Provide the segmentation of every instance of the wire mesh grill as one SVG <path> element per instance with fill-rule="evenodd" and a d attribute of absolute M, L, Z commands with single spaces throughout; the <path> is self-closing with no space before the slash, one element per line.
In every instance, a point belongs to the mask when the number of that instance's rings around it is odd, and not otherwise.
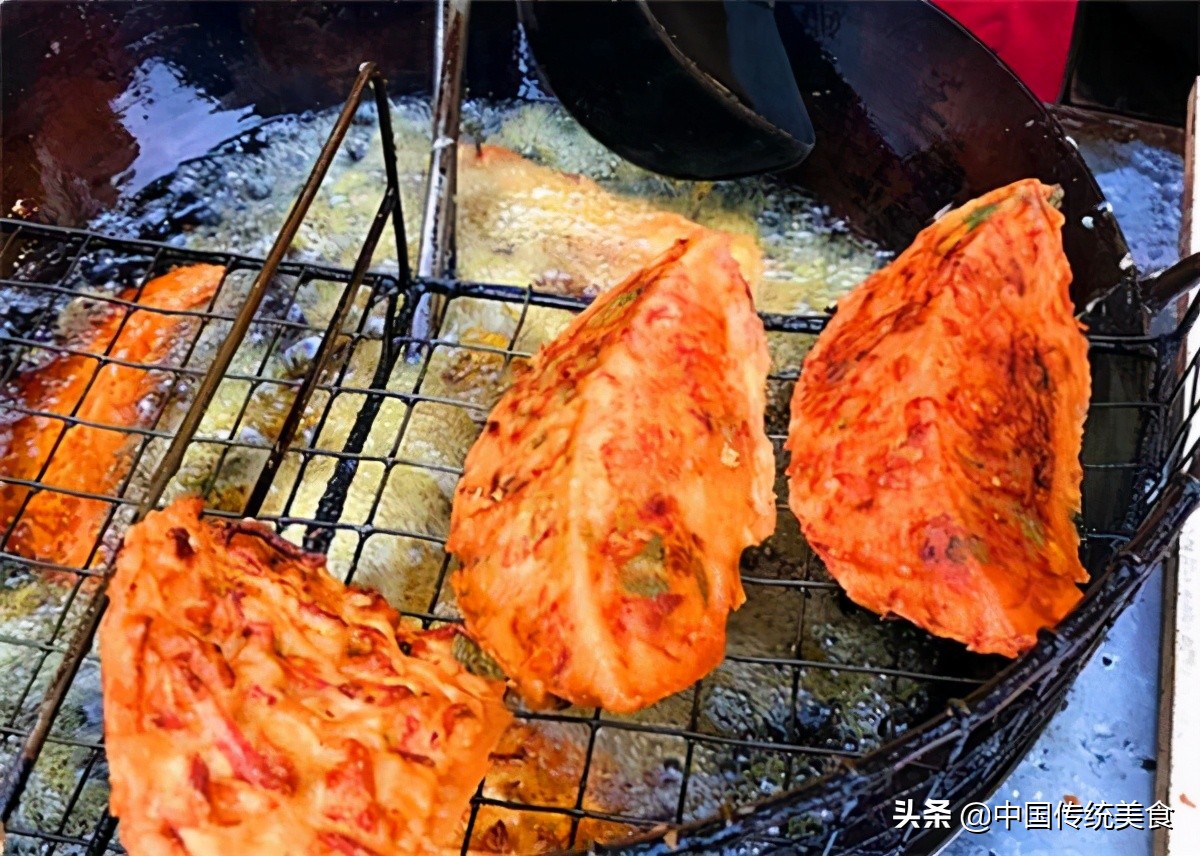
<path fill-rule="evenodd" d="M 418 553 L 426 571 L 420 583 L 388 595 L 402 613 L 430 625 L 458 620 L 446 582 L 450 564 L 441 525 L 392 525 L 381 510 L 395 485 L 457 482 L 462 465 L 409 440 L 416 420 L 478 425 L 489 409 L 486 399 L 454 395 L 445 378 L 482 369 L 497 379 L 529 354 L 527 330 L 561 326 L 582 303 L 528 289 L 409 276 L 404 260 L 396 277 L 365 271 L 376 239 L 393 212 L 386 198 L 355 270 L 184 250 L 152 242 L 120 241 L 85 232 L 4 221 L 3 288 L 13 296 L 0 337 L 0 381 L 7 422 L 33 416 L 65 430 L 106 428 L 79 417 L 24 408 L 12 385 L 28 368 L 66 353 L 91 362 L 91 383 L 104 365 L 120 364 L 111 349 L 133 313 L 150 311 L 113 284 L 140 289 L 155 276 L 179 264 L 206 262 L 225 268 L 222 285 L 206 307 L 178 313 L 186 332 L 165 361 L 126 367 L 152 374 L 163 393 L 128 435 L 128 467 L 111 492 L 80 495 L 105 506 L 104 525 L 82 568 L 22 557 L 8 543 L 19 520 L 9 522 L 0 539 L 0 584 L 38 603 L 34 619 L 0 633 L 0 649 L 21 690 L 1 702 L 7 833 L 17 846 L 44 853 L 120 852 L 109 814 L 97 690 L 99 666 L 88 633 L 114 546 L 139 509 L 161 505 L 180 492 L 199 491 L 216 516 L 254 515 L 331 558 L 331 568 L 352 582 L 365 557 L 380 541 Z M 484 784 L 474 799 L 462 852 L 487 833 L 481 817 L 551 817 L 569 825 L 566 847 L 581 846 L 600 831 L 641 836 L 646 852 L 661 847 L 665 830 L 687 824 L 671 845 L 696 850 L 735 843 L 747 852 L 795 851 L 800 841 L 820 852 L 921 852 L 949 833 L 893 829 L 892 799 L 940 797 L 958 805 L 998 782 L 1052 716 L 1075 674 L 1171 539 L 1195 499 L 1194 484 L 1171 478 L 1191 466 L 1190 425 L 1200 399 L 1200 365 L 1179 363 L 1180 344 L 1195 315 L 1166 337 L 1092 335 L 1094 394 L 1084 446 L 1083 556 L 1094 580 L 1087 602 L 1014 667 L 930 638 L 902 622 L 881 623 L 851 606 L 806 546 L 785 504 L 774 536 L 742 560 L 747 604 L 730 619 L 728 657 L 720 669 L 683 694 L 639 714 L 619 716 L 592 709 L 518 715 L 572 734 L 571 788 L 541 803 L 496 796 Z M 67 305 L 83 295 L 122 320 L 105 348 L 71 351 L 56 334 Z M 510 307 L 501 341 L 478 343 L 443 335 L 458 311 L 486 304 Z M 767 430 L 781 465 L 794 368 L 769 379 Z M 774 347 L 812 339 L 825 317 L 763 316 Z M 622 802 L 602 797 L 606 765 L 634 754 L 645 760 Z M 402 336 L 427 293 L 442 297 L 442 333 L 433 338 Z M 321 325 L 297 310 L 301 294 L 325 289 L 336 306 Z M 46 482 L 47 462 L 33 478 L 0 481 L 29 491 L 72 493 Z M 270 431 L 255 421 L 266 403 L 277 417 Z"/>

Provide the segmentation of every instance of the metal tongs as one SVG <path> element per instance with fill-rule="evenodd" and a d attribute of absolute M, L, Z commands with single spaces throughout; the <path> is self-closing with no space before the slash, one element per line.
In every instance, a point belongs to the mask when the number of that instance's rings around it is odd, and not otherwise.
<path fill-rule="evenodd" d="M 771 0 L 517 0 L 518 14 L 541 78 L 568 112 L 599 142 L 633 164 L 668 177 L 711 181 L 779 171 L 798 165 L 812 150 L 816 138 L 775 21 Z M 470 0 L 439 0 L 435 40 L 434 139 L 417 262 L 417 275 L 434 279 L 454 274 L 454 210 L 460 106 Z M 429 340 L 441 321 L 442 296 L 428 293 L 413 318 L 413 339 Z"/>

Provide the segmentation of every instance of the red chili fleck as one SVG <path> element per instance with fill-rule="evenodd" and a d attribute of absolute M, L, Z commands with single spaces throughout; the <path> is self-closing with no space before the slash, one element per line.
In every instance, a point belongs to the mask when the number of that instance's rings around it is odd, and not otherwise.
<path fill-rule="evenodd" d="M 406 686 L 393 686 L 383 688 L 383 690 L 387 703 L 394 703 L 412 697 L 415 693 Z M 375 695 L 368 695 L 365 700 L 369 703 L 374 703 L 375 699 Z"/>
<path fill-rule="evenodd" d="M 325 609 L 314 602 L 306 601 L 300 604 L 301 611 L 309 614 L 327 618 L 345 624 L 344 620 L 336 613 Z"/>
<path fill-rule="evenodd" d="M 247 697 L 251 699 L 262 700 L 271 707 L 278 701 L 277 697 L 260 686 L 256 684 L 251 686 L 247 693 Z"/>
<path fill-rule="evenodd" d="M 648 516 L 659 517 L 665 516 L 668 512 L 670 507 L 668 499 L 661 494 L 657 494 L 646 503 L 645 509 Z"/>
<path fill-rule="evenodd" d="M 427 756 L 401 749 L 394 749 L 393 752 L 405 760 L 414 763 L 431 768 L 435 766 L 434 761 Z"/>
<path fill-rule="evenodd" d="M 349 856 L 378 856 L 377 852 L 342 834 L 331 832 L 323 832 L 318 835 L 319 842 L 331 850 Z"/>
<path fill-rule="evenodd" d="M 174 730 L 181 729 L 186 725 L 179 716 L 172 712 L 160 712 L 155 714 L 151 717 L 151 721 L 155 727 L 167 730 Z"/>
<path fill-rule="evenodd" d="M 192 787 L 202 795 L 206 800 L 210 800 L 210 776 L 209 769 L 205 762 L 198 755 L 193 757 L 189 776 L 189 780 Z"/>
<path fill-rule="evenodd" d="M 364 808 L 358 815 L 356 820 L 359 828 L 366 832 L 372 832 L 378 828 L 380 821 L 378 810 L 373 805 Z"/>
<path fill-rule="evenodd" d="M 233 723 L 227 721 L 225 733 L 219 736 L 216 741 L 217 748 L 225 755 L 236 777 L 265 789 L 291 793 L 294 788 L 294 772 L 285 759 L 269 759 L 253 747 Z"/>

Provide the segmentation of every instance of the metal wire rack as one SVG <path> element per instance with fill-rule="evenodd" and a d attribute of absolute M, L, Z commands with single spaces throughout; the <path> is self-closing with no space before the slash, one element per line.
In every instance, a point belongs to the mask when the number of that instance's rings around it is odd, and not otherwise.
<path fill-rule="evenodd" d="M 7 309 L 0 337 L 0 391 L 29 366 L 70 351 L 53 334 L 66 303 L 86 295 L 123 319 L 148 310 L 104 283 L 139 284 L 180 263 L 207 262 L 225 267 L 224 283 L 206 308 L 187 312 L 185 344 L 162 364 L 129 366 L 152 374 L 189 406 L 172 408 L 166 395 L 137 428 L 125 428 L 132 453 L 128 474 L 113 492 L 81 496 L 107 505 L 105 526 L 82 568 L 24 558 L 8 545 L 17 517 L 0 530 L 0 585 L 36 589 L 42 617 L 21 635 L 0 634 L 0 650 L 23 677 L 20 694 L 0 701 L 0 734 L 6 766 L 0 813 L 11 843 L 43 854 L 120 852 L 115 821 L 105 810 L 106 776 L 98 711 L 61 719 L 63 706 L 100 668 L 91 644 L 103 608 L 112 547 L 128 522 L 163 503 L 190 448 L 209 445 L 221 461 L 239 453 L 257 460 L 257 475 L 238 510 L 211 513 L 257 516 L 284 532 L 302 530 L 306 548 L 324 551 L 337 539 L 350 539 L 349 578 L 372 537 L 406 539 L 442 555 L 429 586 L 406 594 L 400 611 L 427 624 L 454 620 L 442 591 L 449 566 L 440 533 L 379 525 L 375 518 L 391 474 L 409 469 L 456 480 L 461 470 L 405 446 L 406 429 L 422 408 L 479 409 L 430 387 L 449 359 L 479 359 L 502 368 L 530 355 L 519 346 L 530 313 L 578 311 L 579 301 L 526 289 L 455 280 L 445 225 L 453 179 L 431 183 L 417 276 L 408 269 L 383 80 L 366 64 L 271 254 L 262 260 L 4 220 L 0 286 L 27 299 Z M 805 546 L 785 505 L 776 535 L 743 559 L 748 605 L 732 620 L 727 665 L 745 682 L 758 672 L 791 689 L 766 709 L 713 706 L 719 680 L 709 677 L 684 694 L 677 707 L 621 717 L 590 709 L 519 715 L 576 729 L 582 750 L 571 795 L 553 804 L 533 804 L 477 793 L 461 851 L 466 853 L 484 809 L 566 818 L 571 828 L 566 847 L 583 846 L 599 824 L 614 824 L 632 838 L 613 852 L 706 852 L 734 846 L 740 852 L 925 853 L 949 832 L 892 828 L 892 800 L 935 796 L 957 804 L 989 790 L 1028 749 L 1107 628 L 1166 550 L 1198 499 L 1190 421 L 1200 405 L 1200 365 L 1181 363 L 1181 344 L 1198 313 L 1194 306 L 1170 334 L 1092 335 L 1094 394 L 1084 452 L 1083 552 L 1094 579 L 1085 603 L 1030 654 L 1009 666 L 930 639 L 900 622 L 875 626 L 888 655 L 875 659 L 816 640 L 812 629 L 862 621 Z M 380 207 L 351 271 L 283 260 L 359 102 L 370 86 L 377 106 L 389 176 Z M 654 805 L 603 811 L 591 798 L 596 760 L 626 735 L 636 735 L 665 757 Z M 503 348 L 437 338 L 438 323 L 464 301 L 494 301 L 515 306 L 518 317 Z M 838 701 L 813 690 L 822 675 L 860 681 L 867 692 L 905 687 L 912 704 L 891 706 L 865 735 Z M 286 407 L 275 436 L 254 441 L 237 430 L 253 411 L 255 395 L 270 387 Z M 341 289 L 337 304 L 324 327 L 293 319 L 299 289 L 315 282 Z M 264 365 L 300 338 L 316 335 L 322 343 L 299 378 L 264 377 Z M 794 370 L 771 375 L 767 427 L 780 461 Z M 206 432 L 203 418 L 215 394 L 230 383 L 242 390 L 234 430 Z M 339 449 L 317 442 L 339 399 L 353 396 L 358 411 Z M 763 320 L 773 337 L 812 337 L 824 326 L 824 316 L 767 316 Z M 401 257 L 393 275 L 368 271 L 376 243 L 390 222 Z M 55 775 L 65 757 L 76 772 L 59 803 L 33 799 L 31 786 Z M 296 511 L 305 471 L 325 461 L 327 482 L 312 514 Z M 357 471 L 376 470 L 378 487 L 364 509 L 346 514 L 347 493 Z M 404 408 L 388 449 L 367 443 L 372 427 L 393 404 Z M 63 432 L 84 424 L 77 415 L 34 412 L 6 399 L 7 417 L 57 420 Z M 352 355 L 358 348 L 374 348 L 376 367 L 366 385 L 347 377 Z M 248 335 L 265 355 L 255 372 L 232 367 Z M 398 392 L 386 383 L 402 359 L 416 367 L 412 387 Z M 34 479 L 0 478 L 10 486 L 54 492 L 44 465 Z M 765 645 L 759 631 L 764 603 L 785 627 Z M 94 361 L 94 373 L 117 360 L 105 350 L 78 354 Z M 289 485 L 279 475 L 289 461 L 295 473 Z M 210 498 L 218 488 L 211 478 L 200 489 Z M 434 144 L 433 166 L 446 163 Z M 441 78 L 457 89 L 452 69 Z"/>

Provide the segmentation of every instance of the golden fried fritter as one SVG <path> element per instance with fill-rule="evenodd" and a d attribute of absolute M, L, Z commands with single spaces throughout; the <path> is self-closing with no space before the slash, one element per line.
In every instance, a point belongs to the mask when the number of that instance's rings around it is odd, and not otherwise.
<path fill-rule="evenodd" d="M 730 251 L 729 236 L 712 233 L 677 244 L 647 268 L 605 293 L 534 357 L 529 368 L 497 404 L 466 460 L 464 477 L 456 490 L 448 548 L 462 564 L 451 580 L 469 632 L 497 662 L 531 704 L 542 704 L 550 696 L 616 711 L 636 711 L 688 686 L 715 667 L 724 655 L 726 615 L 744 601 L 738 568 L 741 552 L 774 531 L 773 453 L 763 428 L 765 384 L 769 361 L 762 324 L 753 309 L 752 295 Z"/>
<path fill-rule="evenodd" d="M 106 742 L 114 813 L 121 820 L 121 841 L 133 856 L 261 854 L 425 854 L 454 846 L 468 800 L 487 770 L 489 754 L 512 719 L 502 703 L 503 685 L 468 674 L 450 654 L 452 630 L 410 630 L 376 593 L 346 587 L 325 572 L 322 557 L 306 554 L 258 524 L 201 522 L 199 500 L 182 500 L 131 528 L 118 558 L 109 607 L 100 630 Z"/>
<path fill-rule="evenodd" d="M 151 405 L 156 392 L 171 381 L 170 373 L 141 367 L 160 364 L 196 320 L 179 312 L 206 308 L 219 287 L 226 270 L 221 266 L 197 264 L 179 267 L 146 283 L 140 293 L 131 288 L 121 295 L 124 300 L 137 300 L 138 309 L 108 312 L 94 321 L 72 345 L 75 352 L 63 352 L 40 368 L 18 375 L 11 391 L 19 408 L 51 415 L 28 415 L 7 407 L 0 395 L 0 475 L 39 482 L 45 486 L 22 505 L 31 488 L 0 482 L 0 532 L 21 512 L 6 547 L 21 556 L 84 569 L 107 519 L 112 503 L 75 494 L 112 495 L 128 475 L 139 438 L 129 429 L 152 427 L 157 414 Z M 67 426 L 65 419 L 72 416 L 83 424 Z"/>
<path fill-rule="evenodd" d="M 457 266 L 481 281 L 524 282 L 530 275 L 538 287 L 550 291 L 580 295 L 594 295 L 626 279 L 670 249 L 676 241 L 705 234 L 711 230 L 675 213 L 659 210 L 648 201 L 614 194 L 589 178 L 548 168 L 497 145 L 458 148 L 459 189 L 457 199 L 460 237 Z M 757 286 L 763 271 L 762 254 L 752 234 L 730 234 L 730 251 L 752 288 Z"/>
<path fill-rule="evenodd" d="M 1069 297 L 1070 271 L 1060 235 L 1063 217 L 1051 203 L 1058 189 L 1027 179 L 991 192 L 947 214 L 922 232 L 910 248 L 847 296 L 807 357 L 793 396 L 789 441 L 790 503 L 809 542 L 853 600 L 876 613 L 901 615 L 934 634 L 963 641 L 973 651 L 1015 656 L 1034 644 L 1038 629 L 1055 626 L 1082 597 L 1076 584 L 1089 578 L 1080 561 L 1073 515 L 1080 507 L 1082 429 L 1091 392 L 1087 347 Z"/>

